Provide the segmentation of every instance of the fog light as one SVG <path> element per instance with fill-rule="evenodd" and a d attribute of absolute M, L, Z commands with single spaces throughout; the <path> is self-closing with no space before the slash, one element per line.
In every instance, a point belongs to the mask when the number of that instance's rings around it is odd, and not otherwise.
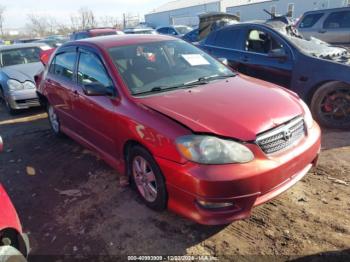
<path fill-rule="evenodd" d="M 234 203 L 230 202 L 209 202 L 201 200 L 197 200 L 198 204 L 202 207 L 208 209 L 220 209 L 224 208 L 233 207 L 234 205 Z"/>

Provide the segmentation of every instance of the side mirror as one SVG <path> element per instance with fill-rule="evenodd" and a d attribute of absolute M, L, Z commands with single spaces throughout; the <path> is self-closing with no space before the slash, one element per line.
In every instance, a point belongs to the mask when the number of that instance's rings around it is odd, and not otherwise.
<path fill-rule="evenodd" d="M 99 83 L 90 83 L 92 84 L 88 84 L 84 85 L 83 89 L 84 93 L 88 96 L 113 96 L 114 94 L 112 87 L 106 87 Z"/>
<path fill-rule="evenodd" d="M 227 59 L 225 58 L 218 58 L 218 61 L 227 66 L 229 66 L 229 63 Z"/>
<path fill-rule="evenodd" d="M 268 57 L 278 59 L 287 59 L 287 54 L 285 50 L 281 48 L 282 49 L 276 49 L 269 51 L 268 56 Z"/>

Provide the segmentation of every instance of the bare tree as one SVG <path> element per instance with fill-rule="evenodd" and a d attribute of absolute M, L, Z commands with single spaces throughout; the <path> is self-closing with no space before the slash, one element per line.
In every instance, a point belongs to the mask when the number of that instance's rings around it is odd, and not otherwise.
<path fill-rule="evenodd" d="M 71 22 L 71 26 L 72 30 L 86 30 L 84 29 L 92 28 L 97 26 L 97 22 L 94 15 L 93 11 L 85 7 L 81 7 L 78 11 L 78 14 L 76 15 L 72 15 L 70 18 Z"/>
<path fill-rule="evenodd" d="M 26 26 L 28 30 L 31 34 L 32 36 L 43 37 L 48 35 L 55 34 L 57 30 L 58 24 L 55 18 L 51 17 L 43 16 L 39 16 L 35 14 L 29 14 L 27 17 L 27 22 Z"/>
<path fill-rule="evenodd" d="M 99 25 L 105 27 L 109 27 L 120 28 L 122 23 L 120 19 L 118 17 L 108 16 L 104 16 L 99 18 Z"/>
<path fill-rule="evenodd" d="M 1 36 L 4 36 L 4 18 L 5 10 L 6 10 L 5 6 L 0 5 L 0 30 Z"/>

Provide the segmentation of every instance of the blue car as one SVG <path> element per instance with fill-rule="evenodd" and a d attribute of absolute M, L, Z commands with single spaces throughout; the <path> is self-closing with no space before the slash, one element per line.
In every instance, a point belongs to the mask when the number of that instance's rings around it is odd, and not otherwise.
<path fill-rule="evenodd" d="M 215 57 L 227 60 L 230 67 L 246 75 L 268 81 L 289 89 L 298 94 L 309 106 L 316 120 L 323 126 L 333 128 L 350 128 L 350 55 L 347 49 L 332 46 L 315 38 L 308 40 L 303 39 L 293 27 L 281 22 L 258 22 L 256 23 L 241 23 L 225 27 L 210 33 L 207 38 L 200 42 L 200 47 Z"/>

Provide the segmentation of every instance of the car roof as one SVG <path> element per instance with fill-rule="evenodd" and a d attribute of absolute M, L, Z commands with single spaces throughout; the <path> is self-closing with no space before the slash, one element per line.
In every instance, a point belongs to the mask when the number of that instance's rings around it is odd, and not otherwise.
<path fill-rule="evenodd" d="M 37 43 L 32 42 L 34 43 L 22 43 L 10 45 L 6 45 L 0 46 L 0 51 L 6 50 L 19 49 L 23 48 L 38 47 L 47 47 L 48 45 L 44 43 L 35 42 Z"/>
<path fill-rule="evenodd" d="M 84 44 L 90 44 L 106 49 L 113 47 L 123 46 L 130 45 L 145 43 L 161 41 L 174 40 L 178 40 L 178 39 L 170 36 L 164 35 L 130 35 L 124 34 L 126 35 L 119 35 L 103 36 L 91 38 L 88 38 L 72 42 L 69 42 L 62 46 L 62 47 L 66 46 Z"/>
<path fill-rule="evenodd" d="M 314 10 L 305 12 L 303 16 L 310 14 L 317 13 L 327 13 L 331 12 L 346 11 L 350 11 L 350 6 L 348 7 L 344 7 L 336 8 L 326 9 Z"/>

